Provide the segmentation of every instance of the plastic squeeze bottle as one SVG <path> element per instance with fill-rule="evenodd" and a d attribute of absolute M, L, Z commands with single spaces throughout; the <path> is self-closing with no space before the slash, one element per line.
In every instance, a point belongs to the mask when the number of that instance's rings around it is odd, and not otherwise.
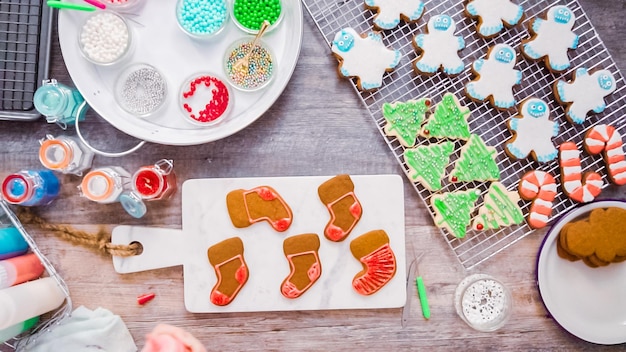
<path fill-rule="evenodd" d="M 64 293 L 53 278 L 49 277 L 45 277 L 37 280 L 31 281 L 0 290 L 0 330 L 2 330 L 29 319 L 51 311 L 59 307 L 64 301 L 66 297 Z"/>
<path fill-rule="evenodd" d="M 10 258 L 24 254 L 28 251 L 29 247 L 27 243 L 17 228 L 13 227 L 6 227 L 4 228 L 0 228 L 0 260 L 2 260 Z"/>
<path fill-rule="evenodd" d="M 39 278 L 43 273 L 44 267 L 36 254 L 31 253 L 24 255 L 11 258 L 6 260 L 0 261 L 0 290 L 9 287 Z"/>

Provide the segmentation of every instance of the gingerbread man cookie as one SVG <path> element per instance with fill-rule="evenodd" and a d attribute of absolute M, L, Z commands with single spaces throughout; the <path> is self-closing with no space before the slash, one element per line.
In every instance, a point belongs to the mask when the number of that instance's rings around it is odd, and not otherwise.
<path fill-rule="evenodd" d="M 585 121 L 587 113 L 591 111 L 597 113 L 601 113 L 607 107 L 603 99 L 616 90 L 616 82 L 615 78 L 611 72 L 605 69 L 596 71 L 590 75 L 586 68 L 578 68 L 575 73 L 571 82 L 557 81 L 554 86 L 554 93 L 559 102 L 566 105 L 566 116 L 569 121 L 576 124 L 580 124 Z"/>
<path fill-rule="evenodd" d="M 338 58 L 339 62 L 338 71 L 341 77 L 356 77 L 358 90 L 371 90 L 376 89 L 382 86 L 382 77 L 385 72 L 391 72 L 398 64 L 401 58 L 401 53 L 397 50 L 388 49 L 383 43 L 381 33 L 371 32 L 364 36 L 360 36 L 353 28 L 344 28 L 335 35 L 331 48 L 333 54 Z"/>
<path fill-rule="evenodd" d="M 522 19 L 524 12 L 523 7 L 507 0 L 470 0 L 467 4 L 465 8 L 466 13 L 471 17 L 480 19 L 477 27 L 477 31 L 479 35 L 486 38 L 490 38 L 496 36 L 503 28 L 505 24 L 508 27 L 512 27 L 518 24 Z"/>
<path fill-rule="evenodd" d="M 514 135 L 505 145 L 505 150 L 509 156 L 515 159 L 525 159 L 530 153 L 534 159 L 541 163 L 553 160 L 557 157 L 558 153 L 551 139 L 557 136 L 559 129 L 559 124 L 550 119 L 550 113 L 548 105 L 542 100 L 537 98 L 529 98 L 521 103 L 519 109 L 519 115 L 510 119 L 508 123 L 508 127 Z"/>
<path fill-rule="evenodd" d="M 454 35 L 456 28 L 455 22 L 449 15 L 436 15 L 431 18 L 427 25 L 427 33 L 416 35 L 413 40 L 413 44 L 416 50 L 421 53 L 413 64 L 414 69 L 418 74 L 431 75 L 441 69 L 445 73 L 449 75 L 456 75 L 462 72 L 464 68 L 463 62 L 459 56 L 458 52 L 466 46 L 463 37 Z"/>
<path fill-rule="evenodd" d="M 566 6 L 554 6 L 548 10 L 546 19 L 536 18 L 531 21 L 529 25 L 529 29 L 533 35 L 530 39 L 522 41 L 521 51 L 528 59 L 535 60 L 544 59 L 549 69 L 555 72 L 561 72 L 570 67 L 570 62 L 568 56 L 568 49 L 577 49 L 579 37 L 572 30 L 575 21 L 575 17 L 572 11 Z"/>
<path fill-rule="evenodd" d="M 420 19 L 424 11 L 424 3 L 420 0 L 365 0 L 365 6 L 370 9 L 377 11 L 377 13 L 373 21 L 375 27 L 382 30 L 395 28 L 400 23 L 400 19 L 406 22 L 414 22 Z"/>
<path fill-rule="evenodd" d="M 467 94 L 471 99 L 482 102 L 489 99 L 492 106 L 498 109 L 507 109 L 513 107 L 516 103 L 512 90 L 513 86 L 520 84 L 522 77 L 522 71 L 513 69 L 516 63 L 516 54 L 514 49 L 510 45 L 504 44 L 497 44 L 489 50 L 486 59 L 479 59 L 473 63 L 472 70 L 479 78 L 467 84 L 465 88 Z"/>

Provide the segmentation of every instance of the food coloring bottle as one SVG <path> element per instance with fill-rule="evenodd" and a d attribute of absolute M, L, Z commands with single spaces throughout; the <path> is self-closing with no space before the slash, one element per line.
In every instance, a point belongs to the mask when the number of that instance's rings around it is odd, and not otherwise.
<path fill-rule="evenodd" d="M 131 174 L 123 168 L 115 166 L 111 166 L 94 169 L 87 173 L 84 177 L 79 188 L 82 196 L 92 201 L 104 204 L 118 202 L 120 197 L 123 192 L 130 189 Z"/>
<path fill-rule="evenodd" d="M 39 158 L 43 166 L 51 170 L 58 171 L 65 174 L 73 174 L 81 176 L 84 171 L 90 168 L 94 157 L 94 153 L 76 138 L 67 136 L 54 137 L 48 134 L 45 139 L 40 140 Z"/>
<path fill-rule="evenodd" d="M 86 110 L 83 106 L 85 102 L 84 98 L 77 89 L 69 87 L 57 82 L 56 78 L 50 80 L 44 80 L 42 86 L 37 89 L 34 95 L 34 105 L 37 111 L 46 117 L 46 120 L 50 123 L 59 123 L 62 127 L 73 123 L 78 119 L 83 121 Z"/>
<path fill-rule="evenodd" d="M 150 200 L 156 200 L 167 199 L 173 195 L 177 187 L 175 174 L 172 172 L 173 168 L 173 161 L 164 159 L 152 165 L 144 166 L 138 169 L 134 174 L 132 178 L 132 188 L 134 192 L 138 194 L 141 199 Z"/>
<path fill-rule="evenodd" d="M 40 206 L 49 204 L 59 195 L 60 189 L 60 184 L 59 180 L 51 170 L 23 170 L 16 173 L 8 175 L 4 180 L 2 184 L 2 194 L 5 200 L 10 203 L 25 206 Z"/>

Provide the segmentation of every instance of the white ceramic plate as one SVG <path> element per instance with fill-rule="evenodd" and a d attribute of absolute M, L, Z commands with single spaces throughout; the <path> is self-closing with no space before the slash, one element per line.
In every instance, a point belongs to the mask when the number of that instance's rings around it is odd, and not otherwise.
<path fill-rule="evenodd" d="M 300 1 L 283 1 L 284 16 L 278 26 L 262 38 L 274 53 L 276 67 L 275 76 L 269 86 L 257 92 L 244 92 L 233 89 L 234 109 L 226 119 L 214 126 L 200 127 L 186 121 L 177 103 L 180 86 L 185 79 L 198 72 L 212 72 L 225 79 L 222 67 L 222 61 L 227 47 L 241 37 L 253 38 L 239 29 L 231 19 L 222 33 L 208 42 L 191 39 L 176 24 L 175 11 L 176 0 L 166 0 L 157 2 L 149 1 L 135 14 L 124 14 L 133 30 L 133 46 L 131 55 L 122 62 L 108 67 L 96 66 L 82 57 L 78 44 L 78 31 L 89 14 L 81 11 L 60 11 L 58 18 L 59 40 L 64 60 L 73 82 L 93 109 L 113 126 L 130 135 L 151 142 L 172 145 L 193 145 L 214 141 L 236 133 L 263 115 L 281 94 L 289 81 L 295 67 L 300 50 L 303 28 L 302 6 Z M 162 72 L 168 82 L 168 100 L 162 108 L 153 115 L 145 118 L 138 118 L 124 111 L 115 101 L 113 89 L 117 76 L 127 65 L 138 62 L 150 64 Z"/>
<path fill-rule="evenodd" d="M 547 309 L 557 323 L 574 335 L 584 340 L 595 343 L 608 345 L 626 342 L 626 262 L 611 264 L 605 267 L 593 268 L 587 266 L 581 261 L 571 262 L 558 256 L 556 248 L 559 233 L 563 225 L 583 215 L 596 208 L 617 207 L 626 209 L 626 202 L 618 201 L 598 201 L 581 206 L 568 213 L 552 226 L 546 237 L 539 253 L 537 269 L 537 277 L 540 294 Z"/>

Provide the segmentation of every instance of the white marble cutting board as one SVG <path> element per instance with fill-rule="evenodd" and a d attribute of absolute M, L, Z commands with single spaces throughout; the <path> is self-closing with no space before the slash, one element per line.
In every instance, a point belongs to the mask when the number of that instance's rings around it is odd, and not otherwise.
<path fill-rule="evenodd" d="M 184 267 L 184 295 L 186 310 L 197 313 L 343 309 L 391 308 L 404 306 L 406 298 L 406 279 L 404 202 L 402 178 L 398 175 L 351 175 L 355 188 L 355 193 L 362 205 L 363 216 L 347 239 L 338 243 L 327 240 L 322 233 L 330 214 L 317 193 L 318 186 L 333 176 L 205 179 L 186 180 L 182 187 L 182 230 L 132 226 L 118 226 L 112 232 L 112 243 L 127 244 L 135 241 L 143 244 L 143 254 L 132 257 L 113 257 L 114 269 L 121 274 L 181 265 Z M 226 194 L 232 190 L 252 188 L 263 185 L 273 187 L 288 203 L 294 214 L 293 223 L 287 231 L 280 233 L 273 230 L 269 224 L 263 221 L 240 230 L 232 225 L 226 207 Z M 397 261 L 397 272 L 391 281 L 373 296 L 363 296 L 355 292 L 351 285 L 352 279 L 362 268 L 360 262 L 352 256 L 349 247 L 351 240 L 374 229 L 386 230 Z M 244 256 L 249 268 L 249 279 L 233 302 L 226 306 L 216 306 L 209 301 L 210 291 L 216 283 L 216 275 L 208 260 L 207 250 L 211 245 L 234 236 L 240 237 L 244 244 Z M 280 292 L 280 285 L 289 273 L 289 265 L 283 253 L 283 239 L 301 233 L 318 233 L 321 243 L 319 254 L 322 267 L 322 277 L 298 299 L 286 299 Z"/>

